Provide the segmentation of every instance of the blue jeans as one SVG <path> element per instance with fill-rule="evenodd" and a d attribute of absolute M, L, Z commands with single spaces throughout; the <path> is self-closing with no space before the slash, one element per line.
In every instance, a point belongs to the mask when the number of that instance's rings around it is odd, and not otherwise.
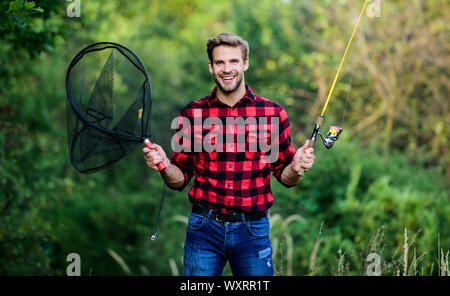
<path fill-rule="evenodd" d="M 267 217 L 255 220 L 232 223 L 228 222 L 219 222 L 209 217 L 211 210 L 207 218 L 194 212 L 190 216 L 188 224 L 185 244 L 184 249 L 184 262 L 183 275 L 188 276 L 221 276 L 227 260 L 229 261 L 234 276 L 273 276 L 272 249 L 270 245 L 269 233 L 270 225 Z"/>

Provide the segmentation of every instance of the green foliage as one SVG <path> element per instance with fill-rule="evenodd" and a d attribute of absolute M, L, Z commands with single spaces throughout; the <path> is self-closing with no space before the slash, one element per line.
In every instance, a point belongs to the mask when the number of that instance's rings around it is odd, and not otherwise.
<path fill-rule="evenodd" d="M 61 9 L 61 2 L 57 1 L 39 1 L 38 6 L 34 1 L 18 0 L 13 1 L 2 1 L 0 4 L 0 38 L 5 42 L 2 42 L 4 46 L 2 51 L 6 50 L 9 54 L 8 58 L 24 54 L 28 54 L 32 57 L 37 56 L 41 52 L 50 50 L 55 44 L 56 37 L 63 34 L 63 25 L 59 18 L 55 17 Z"/>
<path fill-rule="evenodd" d="M 290 233 L 298 248 L 297 267 L 301 274 L 309 274 L 309 259 L 302 256 L 312 254 L 320 223 L 324 220 L 324 233 L 316 260 L 321 265 L 320 274 L 331 274 L 336 265 L 336 257 L 339 250 L 353 255 L 346 260 L 350 266 L 350 275 L 365 275 L 364 262 L 369 252 L 371 238 L 381 226 L 384 230 L 382 261 L 390 262 L 396 256 L 403 242 L 403 234 L 405 227 L 412 233 L 418 233 L 415 245 L 418 254 L 427 252 L 421 263 L 423 268 L 428 272 L 433 264 L 437 264 L 435 257 L 438 249 L 438 233 L 441 238 L 441 247 L 450 245 L 450 234 L 447 225 L 450 218 L 450 207 L 447 202 L 446 181 L 441 172 L 432 169 L 426 170 L 417 165 L 410 164 L 404 155 L 394 153 L 385 158 L 380 157 L 378 148 L 362 149 L 357 142 L 346 142 L 344 137 L 330 152 L 321 148 L 316 151 L 317 158 L 314 169 L 308 172 L 301 184 L 292 192 L 286 192 L 281 186 L 275 185 L 273 190 L 277 198 L 273 211 L 287 215 L 297 213 L 306 219 L 305 226 L 292 229 Z"/>
<path fill-rule="evenodd" d="M 81 48 L 96 40 L 122 43 L 137 53 L 149 71 L 153 88 L 153 140 L 170 152 L 171 121 L 185 104 L 208 94 L 214 84 L 207 66 L 205 39 L 227 30 L 241 35 L 250 42 L 250 67 L 246 74 L 246 81 L 257 94 L 272 99 L 285 107 L 289 115 L 293 142 L 298 147 L 309 133 L 327 92 L 359 8 L 359 1 L 259 1 L 258 5 L 242 0 L 208 3 L 202 0 L 186 1 L 82 1 L 80 18 L 67 18 L 65 1 L 37 1 L 11 0 L 0 2 L 0 252 L 0 274 L 16 275 L 65 274 L 67 254 L 75 252 L 81 255 L 82 275 L 168 275 L 181 271 L 185 224 L 180 222 L 191 213 L 186 192 L 168 191 L 156 242 L 150 240 L 159 206 L 162 183 L 160 177 L 146 168 L 140 148 L 107 170 L 90 175 L 80 175 L 69 165 L 65 124 L 65 72 L 70 61 Z M 418 274 L 438 274 L 439 249 L 450 250 L 448 188 L 448 133 L 446 112 L 448 108 L 444 63 L 438 56 L 445 49 L 445 28 L 440 1 L 427 3 L 391 1 L 382 3 L 383 19 L 363 17 L 360 34 L 356 36 L 331 102 L 325 123 L 340 122 L 349 95 L 343 134 L 332 150 L 327 151 L 317 143 L 315 164 L 297 187 L 288 190 L 272 179 L 275 204 L 271 211 L 272 243 L 276 248 L 274 263 L 277 274 L 359 274 L 365 274 L 367 253 L 374 251 L 381 254 L 384 274 L 395 274 L 401 269 L 405 227 L 417 254 Z M 409 253 L 409 263 L 414 261 L 412 248 Z M 426 53 L 426 57 L 416 58 L 417 53 Z M 386 129 L 392 118 L 395 124 Z M 395 32 L 410 35 L 398 37 Z"/>

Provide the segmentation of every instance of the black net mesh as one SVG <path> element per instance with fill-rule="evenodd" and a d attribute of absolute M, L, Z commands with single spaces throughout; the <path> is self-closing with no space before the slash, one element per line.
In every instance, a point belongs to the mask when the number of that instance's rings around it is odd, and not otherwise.
<path fill-rule="evenodd" d="M 133 143 L 142 143 L 145 138 L 150 138 L 151 84 L 145 68 L 135 54 L 128 49 L 118 44 L 102 42 L 88 46 L 75 56 L 68 69 L 66 80 L 67 98 L 67 119 L 68 141 L 71 163 L 80 173 L 91 173 L 107 167 L 122 158 Z"/>

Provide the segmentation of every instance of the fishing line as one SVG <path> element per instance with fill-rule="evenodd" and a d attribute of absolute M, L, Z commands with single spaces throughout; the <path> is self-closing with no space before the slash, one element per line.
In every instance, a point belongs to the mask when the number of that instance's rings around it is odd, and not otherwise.
<path fill-rule="evenodd" d="M 360 22 L 362 16 L 367 4 L 368 0 L 365 0 L 364 4 L 362 8 L 350 38 L 348 42 L 344 53 L 342 57 L 337 71 L 330 89 L 328 93 L 327 98 L 324 105 L 321 113 L 318 117 L 316 121 L 314 129 L 309 142 L 309 147 L 313 147 L 318 136 L 322 137 L 321 138 L 323 143 L 327 149 L 330 149 L 338 138 L 343 129 L 336 125 L 330 126 L 325 138 L 319 131 L 321 126 L 323 122 L 324 116 L 333 92 L 341 70 L 351 44 Z M 304 169 L 300 167 L 300 171 L 298 173 L 299 177 L 304 175 Z"/>

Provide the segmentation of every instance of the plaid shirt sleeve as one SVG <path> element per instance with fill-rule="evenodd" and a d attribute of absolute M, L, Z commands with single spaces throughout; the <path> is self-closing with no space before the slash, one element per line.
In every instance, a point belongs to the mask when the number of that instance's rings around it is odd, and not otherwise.
<path fill-rule="evenodd" d="M 289 122 L 288 118 L 287 113 L 281 106 L 280 116 L 279 129 L 279 136 L 277 142 L 279 143 L 278 147 L 279 147 L 278 159 L 272 164 L 271 169 L 275 178 L 283 185 L 286 187 L 292 187 L 282 182 L 281 177 L 282 173 L 287 166 L 292 162 L 295 154 L 295 150 L 291 143 Z"/>
<path fill-rule="evenodd" d="M 172 144 L 172 148 L 175 148 L 172 154 L 172 158 L 171 162 L 179 168 L 182 172 L 184 176 L 184 183 L 181 187 L 177 188 L 171 188 L 176 190 L 181 191 L 188 185 L 193 176 L 193 154 L 191 139 L 192 131 L 190 118 L 187 117 L 186 111 L 187 107 L 180 112 L 177 121 L 177 126 L 176 133 L 174 136 Z"/>

